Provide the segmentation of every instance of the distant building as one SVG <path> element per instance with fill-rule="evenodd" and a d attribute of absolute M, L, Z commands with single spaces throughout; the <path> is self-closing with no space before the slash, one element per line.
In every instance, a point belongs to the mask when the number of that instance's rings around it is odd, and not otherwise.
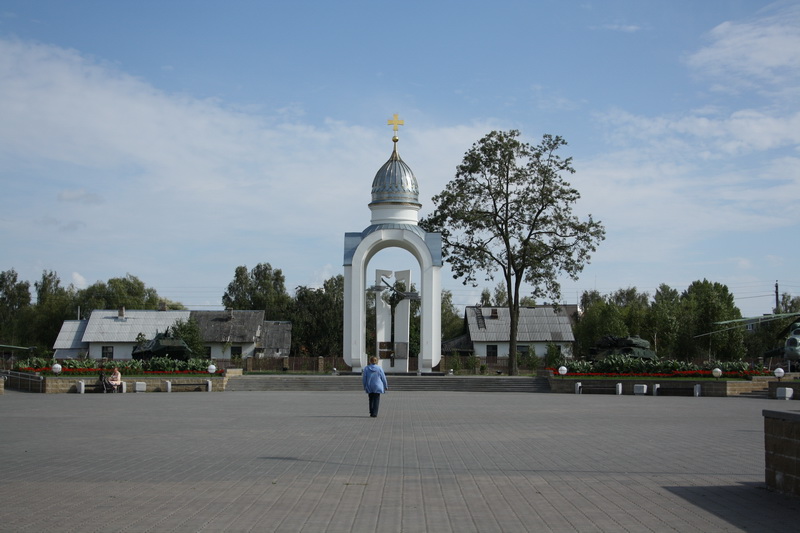
<path fill-rule="evenodd" d="M 470 354 L 490 360 L 508 358 L 510 343 L 510 314 L 507 307 L 495 307 L 467 306 L 465 310 L 465 319 L 467 323 L 467 334 L 460 337 L 443 342 L 442 353 L 447 354 L 455 353 Z M 546 355 L 548 344 L 555 344 L 565 356 L 571 356 L 574 339 L 572 328 L 571 315 L 577 312 L 576 306 L 561 306 L 557 312 L 550 306 L 538 306 L 534 307 L 521 307 L 518 325 L 517 344 L 517 354 L 532 353 L 540 357 Z"/>
<path fill-rule="evenodd" d="M 291 322 L 283 321 L 264 321 L 264 311 L 226 310 L 224 311 L 192 311 L 191 316 L 197 323 L 207 350 L 206 357 L 223 359 L 257 357 L 276 357 L 289 355 L 291 344 Z"/>
<path fill-rule="evenodd" d="M 205 347 L 205 353 L 193 354 L 194 357 L 224 359 L 289 355 L 291 344 L 291 322 L 264 321 L 264 311 L 233 310 L 222 311 L 128 310 L 123 309 L 117 310 L 94 310 L 88 320 L 69 320 L 64 322 L 54 345 L 55 357 L 61 359 L 87 356 L 93 359 L 105 359 L 123 360 L 130 359 L 140 337 L 151 340 L 171 327 L 179 320 L 186 321 L 192 318 L 196 321 Z"/>

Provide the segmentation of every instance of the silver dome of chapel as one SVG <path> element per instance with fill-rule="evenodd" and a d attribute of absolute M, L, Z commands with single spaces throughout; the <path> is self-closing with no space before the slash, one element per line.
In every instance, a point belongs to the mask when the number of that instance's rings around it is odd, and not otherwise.
<path fill-rule="evenodd" d="M 419 200 L 419 189 L 417 181 L 411 169 L 400 157 L 397 151 L 397 141 L 393 139 L 395 142 L 393 152 L 390 158 L 377 172 L 372 183 L 372 201 L 370 205 L 392 203 L 412 204 L 421 207 Z"/>

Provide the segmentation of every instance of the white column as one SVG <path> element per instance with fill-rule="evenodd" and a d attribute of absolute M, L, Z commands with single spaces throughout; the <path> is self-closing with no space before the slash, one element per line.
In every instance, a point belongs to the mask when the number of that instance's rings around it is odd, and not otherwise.
<path fill-rule="evenodd" d="M 382 297 L 383 292 L 375 292 L 374 296 L 375 300 L 376 316 L 376 336 L 375 355 L 378 356 L 381 342 L 387 342 L 391 341 L 391 307 Z M 377 269 L 375 279 L 375 286 L 380 286 L 386 288 L 382 280 L 383 277 L 391 277 L 393 271 Z"/>
<path fill-rule="evenodd" d="M 421 342 L 419 358 L 420 372 L 431 372 L 433 367 L 439 364 L 441 357 L 441 280 L 440 273 L 441 267 L 428 265 L 422 273 L 421 308 Z"/>

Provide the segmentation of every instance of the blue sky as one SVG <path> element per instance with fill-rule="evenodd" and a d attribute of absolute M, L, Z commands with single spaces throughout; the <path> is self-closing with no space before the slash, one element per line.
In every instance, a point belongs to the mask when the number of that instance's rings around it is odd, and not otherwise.
<path fill-rule="evenodd" d="M 37 281 L 43 270 L 56 270 L 64 283 L 79 287 L 131 273 L 166 297 L 197 309 L 217 305 L 237 266 L 268 262 L 285 273 L 288 288 L 317 285 L 342 271 L 343 234 L 368 227 L 371 178 L 390 155 L 392 130 L 385 122 L 396 112 L 405 120 L 398 151 L 419 179 L 424 216 L 471 145 L 492 129 L 517 129 L 534 144 L 545 133 L 563 136 L 577 172 L 568 179 L 583 195 L 575 214 L 591 214 L 605 224 L 608 235 L 578 281 L 563 280 L 563 301 L 573 303 L 584 289 L 605 293 L 632 286 L 652 294 L 662 282 L 682 291 L 694 280 L 707 279 L 728 285 L 744 315 L 770 313 L 776 279 L 782 292 L 800 294 L 797 236 L 800 192 L 800 3 L 752 0 L 416 2 L 96 1 L 3 1 L 0 10 L 0 270 L 15 269 L 23 280 Z M 443 280 L 459 305 L 476 303 L 480 289 L 465 287 L 445 272 Z M 369 268 L 408 269 L 408 257 L 380 254 Z"/>

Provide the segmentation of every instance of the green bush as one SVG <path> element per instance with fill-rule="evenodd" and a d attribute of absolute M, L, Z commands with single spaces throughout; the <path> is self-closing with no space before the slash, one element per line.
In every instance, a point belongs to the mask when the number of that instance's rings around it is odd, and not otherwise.
<path fill-rule="evenodd" d="M 446 359 L 449 369 L 454 371 L 454 373 L 458 373 L 461 369 L 461 357 L 456 353 L 454 353 L 449 356 Z"/>
<path fill-rule="evenodd" d="M 563 366 L 567 367 L 569 373 L 589 373 L 594 372 L 592 363 L 588 361 L 576 360 L 567 362 L 561 361 L 558 366 Z"/>
<path fill-rule="evenodd" d="M 186 362 L 166 357 L 152 357 L 147 363 L 145 370 L 154 371 L 173 372 L 186 370 L 187 363 Z"/>

